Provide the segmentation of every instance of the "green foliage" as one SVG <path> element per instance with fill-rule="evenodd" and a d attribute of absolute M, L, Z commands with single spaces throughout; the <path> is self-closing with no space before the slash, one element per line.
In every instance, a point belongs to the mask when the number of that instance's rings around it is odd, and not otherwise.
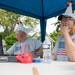
<path fill-rule="evenodd" d="M 2 36 L 3 40 L 4 38 L 6 34 L 7 33 L 1 32 L 0 31 L 0 35 Z"/>
<path fill-rule="evenodd" d="M 14 29 L 14 26 L 13 26 L 16 21 L 18 18 L 19 16 L 20 18 L 20 15 L 12 12 L 9 12 L 5 10 L 0 9 L 0 23 L 3 27 L 4 29 L 4 33 L 3 34 L 1 33 L 4 39 L 6 36 L 7 36 L 11 34 Z"/>
<path fill-rule="evenodd" d="M 62 32 L 58 31 L 59 32 L 55 31 L 49 35 L 51 36 L 49 37 L 53 37 L 52 38 L 55 42 L 59 39 L 57 38 L 62 34 L 60 33 Z"/>
<path fill-rule="evenodd" d="M 10 34 L 9 36 L 5 37 L 6 45 L 7 43 L 7 48 L 8 48 L 13 45 L 16 41 L 15 33 Z"/>
<path fill-rule="evenodd" d="M 0 9 L 0 24 L 2 24 L 2 25 L 7 27 L 8 26 L 9 26 L 13 25 L 14 21 L 15 23 L 16 21 L 20 15 L 18 14 L 12 13 L 14 12 L 9 12 L 5 10 Z"/>
<path fill-rule="evenodd" d="M 25 16 L 25 20 L 24 21 L 25 25 L 29 26 L 33 28 L 39 23 L 39 20 L 37 19 Z"/>
<path fill-rule="evenodd" d="M 51 38 L 56 42 L 58 37 L 58 34 L 55 32 L 54 32 L 50 34 Z"/>
<path fill-rule="evenodd" d="M 58 38 L 61 34 L 60 30 L 60 26 L 61 22 L 59 20 L 55 23 L 56 29 L 52 34 L 51 32 L 50 37 L 52 37 L 52 38 L 55 42 L 59 39 Z"/>
<path fill-rule="evenodd" d="M 7 35 L 6 36 L 7 36 L 13 32 L 14 29 L 14 26 L 16 23 L 19 17 L 20 18 L 22 15 L 11 12 L 2 9 L 0 9 L 0 24 L 3 26 L 4 29 L 6 30 L 4 31 Z M 30 27 L 35 28 L 36 26 L 39 23 L 39 20 L 34 18 L 28 17 L 27 16 L 23 16 L 24 17 L 24 22 L 26 26 Z M 8 33 L 8 34 L 7 33 Z"/>

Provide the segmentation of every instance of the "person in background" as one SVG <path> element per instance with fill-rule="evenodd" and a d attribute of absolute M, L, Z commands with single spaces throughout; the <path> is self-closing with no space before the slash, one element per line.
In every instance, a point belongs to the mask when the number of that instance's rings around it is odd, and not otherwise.
<path fill-rule="evenodd" d="M 52 57 L 54 60 L 61 61 L 75 61 L 75 16 L 72 12 L 72 2 L 68 2 L 68 6 L 64 14 L 63 14 L 58 17 L 58 21 L 59 19 L 61 22 L 60 29 L 62 34 L 61 35 L 58 40 L 58 41 L 55 46 L 52 53 Z"/>
<path fill-rule="evenodd" d="M 31 52 L 34 58 L 39 57 L 43 58 L 42 57 L 43 55 L 42 44 L 39 40 L 35 39 L 29 39 L 27 34 L 31 31 L 30 29 L 26 28 L 21 24 L 23 23 L 19 23 L 16 29 L 15 28 L 17 42 L 11 47 L 7 50 L 7 54 L 11 55 L 22 54 L 23 54 L 28 51 L 29 52 Z"/>

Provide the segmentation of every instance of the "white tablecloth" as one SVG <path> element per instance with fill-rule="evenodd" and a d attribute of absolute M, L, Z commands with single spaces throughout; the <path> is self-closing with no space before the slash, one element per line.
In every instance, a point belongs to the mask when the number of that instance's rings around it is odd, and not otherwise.
<path fill-rule="evenodd" d="M 32 71 L 32 67 L 37 67 L 40 73 L 40 75 L 75 75 L 75 63 L 73 62 L 54 62 L 54 60 L 51 64 L 41 63 L 25 64 L 17 63 L 0 63 L 0 75 L 33 75 Z"/>

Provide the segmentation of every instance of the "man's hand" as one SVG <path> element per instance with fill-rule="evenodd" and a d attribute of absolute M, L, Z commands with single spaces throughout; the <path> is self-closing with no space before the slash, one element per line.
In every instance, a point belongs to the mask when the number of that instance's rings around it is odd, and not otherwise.
<path fill-rule="evenodd" d="M 32 52 L 33 56 L 33 58 L 36 58 L 40 56 L 42 59 L 43 57 L 43 48 L 41 47 Z"/>

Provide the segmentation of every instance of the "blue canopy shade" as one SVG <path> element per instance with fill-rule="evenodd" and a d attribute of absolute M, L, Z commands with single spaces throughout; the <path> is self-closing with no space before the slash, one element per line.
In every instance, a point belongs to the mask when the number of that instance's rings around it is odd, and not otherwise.
<path fill-rule="evenodd" d="M 62 14 L 65 10 L 67 6 L 66 4 L 68 0 L 61 0 L 63 1 L 59 0 L 0 0 L 0 8 L 1 8 L 15 12 L 20 13 L 20 14 L 32 17 L 39 19 L 40 19 L 40 24 L 41 28 L 40 26 L 41 32 L 41 41 L 43 42 L 45 40 L 46 28 L 46 20 L 49 18 Z M 75 0 L 72 1 L 75 3 Z M 75 7 L 75 6 L 73 7 L 74 9 Z"/>

